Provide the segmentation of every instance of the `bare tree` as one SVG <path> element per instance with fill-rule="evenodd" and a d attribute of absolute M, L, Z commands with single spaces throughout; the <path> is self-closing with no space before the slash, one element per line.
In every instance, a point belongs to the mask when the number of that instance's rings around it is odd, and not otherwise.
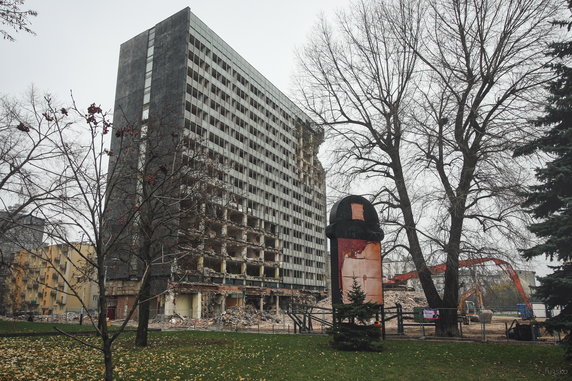
<path fill-rule="evenodd" d="M 77 253 L 86 263 L 86 275 L 95 280 L 98 288 L 98 305 L 97 316 L 92 316 L 84 305 L 90 319 L 100 338 L 100 345 L 94 345 L 76 337 L 70 337 L 102 352 L 105 366 L 105 380 L 112 380 L 113 373 L 112 345 L 123 331 L 130 316 L 136 311 L 134 306 L 118 331 L 111 333 L 106 323 L 107 304 L 106 283 L 106 260 L 109 254 L 109 242 L 104 240 L 102 234 L 104 227 L 103 212 L 106 206 L 106 188 L 108 157 L 113 153 L 107 148 L 108 142 L 107 135 L 111 128 L 111 123 L 100 107 L 93 104 L 83 113 L 74 104 L 67 108 L 56 107 L 50 98 L 46 98 L 48 110 L 42 117 L 52 119 L 58 130 L 57 143 L 65 162 L 65 167 L 59 168 L 62 178 L 66 179 L 66 185 L 57 202 L 42 205 L 38 210 L 46 221 L 50 221 L 46 233 L 53 242 L 66 245 Z M 82 300 L 77 289 L 73 287 L 72 280 L 66 279 L 66 283 L 70 288 L 70 292 Z M 91 255 L 80 249 L 84 244 L 93 247 Z M 76 245 L 77 240 L 83 244 Z"/>
<path fill-rule="evenodd" d="M 371 199 L 381 206 L 395 246 L 388 249 L 405 249 L 411 257 L 430 306 L 442 309 L 436 332 L 441 335 L 457 335 L 458 266 L 459 256 L 498 255 L 524 237 L 519 229 L 524 216 L 520 213 L 518 191 L 526 180 L 525 167 L 511 158 L 512 146 L 536 133 L 525 121 L 536 106 L 535 99 L 548 79 L 544 50 L 553 35 L 549 22 L 560 12 L 561 3 L 549 0 L 502 1 L 494 0 L 481 2 L 424 0 L 388 2 L 374 0 L 356 2 L 349 11 L 338 14 L 336 30 L 323 19 L 309 44 L 300 54 L 301 72 L 299 89 L 304 107 L 328 127 L 331 141 L 336 145 L 334 155 L 337 171 L 353 181 L 368 179 L 374 190 Z M 447 265 L 444 294 L 439 296 L 426 263 L 444 260 Z"/>
<path fill-rule="evenodd" d="M 65 245 L 82 259 L 75 271 L 83 281 L 96 281 L 99 295 L 97 315 L 92 315 L 86 304 L 82 304 L 101 339 L 100 345 L 94 345 L 76 337 L 72 338 L 102 352 L 105 365 L 105 379 L 113 379 L 112 346 L 138 308 L 141 322 L 138 345 L 146 345 L 149 312 L 150 284 L 156 267 L 173 267 L 173 260 L 181 254 L 180 246 L 185 243 L 181 237 L 179 220 L 191 217 L 216 194 L 215 189 L 222 191 L 223 174 L 219 162 L 201 143 L 181 136 L 164 128 L 165 121 L 161 119 L 136 121 L 120 129 L 113 129 L 106 113 L 94 103 L 83 112 L 73 103 L 68 107 L 60 107 L 50 96 L 34 96 L 25 102 L 10 102 L 2 130 L 5 134 L 2 168 L 2 202 L 8 203 L 13 197 L 18 206 L 8 211 L 15 216 L 25 210 L 30 211 L 45 222 L 45 226 L 27 228 L 43 232 L 51 243 Z M 132 265 L 138 280 L 134 301 L 118 331 L 109 332 L 106 320 L 108 306 L 107 273 L 114 258 Z M 27 255 L 35 257 L 54 269 L 63 280 L 65 287 L 58 287 L 58 291 L 66 292 L 84 302 L 79 293 L 80 282 L 77 277 L 67 278 L 50 257 L 22 243 Z M 24 227 L 23 219 L 12 218 L 4 225 L 17 230 Z M 109 149 L 109 135 L 115 134 L 114 146 Z"/>
<path fill-rule="evenodd" d="M 113 356 L 112 345 L 123 331 L 128 321 L 135 311 L 136 305 L 132 307 L 119 330 L 110 332 L 106 323 L 108 299 L 106 292 L 106 265 L 110 250 L 118 236 L 102 237 L 106 222 L 102 217 L 107 204 L 108 159 L 113 153 L 108 147 L 108 135 L 112 127 L 107 116 L 98 105 L 93 104 L 84 111 L 80 111 L 74 103 L 69 107 L 56 107 L 56 102 L 46 95 L 41 102 L 34 103 L 40 107 L 20 108 L 23 114 L 34 120 L 44 123 L 49 122 L 54 129 L 49 141 L 56 146 L 53 152 L 61 160 L 55 163 L 46 162 L 37 164 L 39 182 L 46 173 L 58 174 L 61 186 L 49 192 L 51 197 L 36 199 L 29 203 L 38 217 L 46 221 L 45 233 L 51 243 L 63 245 L 74 251 L 82 260 L 76 271 L 79 275 L 80 280 L 94 280 L 99 291 L 97 314 L 93 315 L 79 293 L 80 281 L 76 278 L 69 279 L 58 268 L 50 257 L 44 257 L 42 253 L 28 248 L 28 253 L 39 258 L 52 267 L 64 281 L 66 287 L 58 287 L 58 291 L 64 291 L 80 300 L 100 338 L 100 344 L 96 345 L 61 331 L 72 339 L 101 351 L 105 366 L 105 380 L 111 380 L 113 376 Z M 147 269 L 143 275 L 144 279 L 150 275 Z M 140 295 L 136 296 L 136 302 L 140 301 Z M 129 217 L 134 218 L 135 212 Z M 85 250 L 88 245 L 91 249 Z"/>
<path fill-rule="evenodd" d="M 109 167 L 114 169 L 108 180 L 111 187 L 106 215 L 110 225 L 110 237 L 117 231 L 124 231 L 112 249 L 115 270 L 122 265 L 129 277 L 138 281 L 141 296 L 138 308 L 138 328 L 135 342 L 137 346 L 146 346 L 151 305 L 150 301 L 166 288 L 166 282 L 170 276 L 175 262 L 188 254 L 183 248 L 187 239 L 184 228 L 186 220 L 200 215 L 204 204 L 216 198 L 217 189 L 220 193 L 224 188 L 223 166 L 204 146 L 204 142 L 190 139 L 166 128 L 171 113 L 165 110 L 159 117 L 147 119 L 137 124 L 127 121 L 124 128 L 114 128 L 115 135 L 123 138 L 119 147 L 113 148 L 124 154 L 117 157 L 113 156 Z M 145 278 L 141 276 L 148 268 L 151 274 Z"/>
<path fill-rule="evenodd" d="M 27 248 L 42 241 L 41 221 L 33 221 L 38 207 L 58 199 L 64 189 L 66 181 L 58 170 L 52 170 L 64 166 L 63 157 L 58 146 L 59 128 L 52 119 L 44 116 L 49 111 L 39 95 L 32 88 L 24 101 L 3 96 L 0 100 L 0 278 L 4 278 L 12 262 L 13 252 Z M 4 282 L 0 280 L 0 301 L 5 297 Z M 67 126 L 61 126 L 62 131 Z"/>
<path fill-rule="evenodd" d="M 48 110 L 42 108 L 41 100 L 32 88 L 25 104 L 17 100 L 4 97 L 0 99 L 0 189 L 2 195 L 0 207 L 3 211 L 10 210 L 10 215 L 0 222 L 0 234 L 4 233 L 10 226 L 10 219 L 42 201 L 51 199 L 63 187 L 65 182 L 57 172 L 48 169 L 63 157 L 56 142 L 59 134 L 58 128 L 52 118 L 43 117 Z"/>
<path fill-rule="evenodd" d="M 5 25 L 10 30 L 12 29 L 16 32 L 23 31 L 28 33 L 35 34 L 29 27 L 30 23 L 29 18 L 37 16 L 37 12 L 32 10 L 21 10 L 20 7 L 24 4 L 24 0 L 0 0 L 0 24 Z M 0 29 L 0 33 L 4 39 L 11 41 L 16 41 L 12 34 L 13 32 L 5 30 L 7 29 Z"/>

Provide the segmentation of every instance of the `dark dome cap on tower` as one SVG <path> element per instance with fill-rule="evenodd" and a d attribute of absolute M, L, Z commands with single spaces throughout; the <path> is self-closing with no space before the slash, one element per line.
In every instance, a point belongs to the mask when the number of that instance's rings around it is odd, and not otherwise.
<path fill-rule="evenodd" d="M 381 241 L 383 238 L 383 232 L 379 224 L 379 218 L 373 205 L 368 200 L 361 196 L 355 195 L 350 195 L 341 199 L 334 204 L 330 212 L 329 224 L 326 230 L 326 235 L 330 238 L 350 238 Z"/>

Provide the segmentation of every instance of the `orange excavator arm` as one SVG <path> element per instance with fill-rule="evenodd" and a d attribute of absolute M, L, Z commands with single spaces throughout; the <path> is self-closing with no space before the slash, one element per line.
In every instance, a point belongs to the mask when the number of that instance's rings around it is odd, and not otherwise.
<path fill-rule="evenodd" d="M 528 308 L 532 311 L 532 305 L 525 293 L 517 273 L 508 262 L 496 258 L 488 257 L 480 258 L 464 260 L 459 260 L 459 268 L 472 266 L 478 264 L 490 261 L 494 262 L 498 266 L 510 277 L 516 288 L 520 296 Z M 387 280 L 384 284 L 387 285 L 403 285 L 407 280 L 419 278 L 417 271 L 413 271 L 406 273 L 397 275 Z M 444 273 L 446 269 L 446 263 L 434 266 L 430 266 L 429 269 L 432 274 Z"/>

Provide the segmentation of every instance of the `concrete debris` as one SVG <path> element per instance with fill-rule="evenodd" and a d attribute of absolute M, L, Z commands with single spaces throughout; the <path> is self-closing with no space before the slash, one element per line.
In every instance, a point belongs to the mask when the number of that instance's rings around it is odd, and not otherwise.
<path fill-rule="evenodd" d="M 182 316 L 176 313 L 172 315 L 158 315 L 150 321 L 150 327 L 155 328 L 195 328 L 204 329 L 209 327 L 218 325 L 229 326 L 247 327 L 258 326 L 262 327 L 268 325 L 277 324 L 283 321 L 275 315 L 275 312 L 261 311 L 252 306 L 248 305 L 245 307 L 239 306 L 230 308 L 223 312 L 213 319 L 193 319 Z"/>
<path fill-rule="evenodd" d="M 281 320 L 274 315 L 268 312 L 259 310 L 251 306 L 247 305 L 246 307 L 235 307 L 228 309 L 220 315 L 219 321 L 224 325 L 229 326 L 235 325 L 242 326 L 251 326 L 259 324 L 262 322 L 267 322 L 280 323 Z"/>
<path fill-rule="evenodd" d="M 302 294 L 304 295 L 298 295 L 293 297 L 292 300 L 293 303 L 309 305 L 316 305 L 316 297 L 313 295 L 306 295 Z"/>
<path fill-rule="evenodd" d="M 423 292 L 417 291 L 395 290 L 386 290 L 384 292 L 384 303 L 385 307 L 395 307 L 396 303 L 400 303 L 405 311 L 412 311 L 414 307 L 422 307 L 427 306 L 427 301 Z M 332 300 L 328 297 L 315 304 L 316 306 L 324 308 L 332 308 Z"/>
<path fill-rule="evenodd" d="M 317 308 L 318 307 L 330 309 L 332 308 L 332 302 L 330 297 L 327 297 L 323 299 L 316 303 Z"/>
<path fill-rule="evenodd" d="M 174 315 L 166 315 L 158 314 L 155 318 L 151 320 L 151 323 L 167 323 L 174 326 L 184 326 L 188 325 L 189 318 L 182 316 L 177 313 L 172 314 Z"/>
<path fill-rule="evenodd" d="M 424 293 L 420 291 L 391 290 L 390 290 L 384 290 L 384 303 L 385 307 L 395 307 L 396 303 L 398 303 L 402 305 L 404 311 L 412 311 L 414 307 L 425 307 L 428 305 Z"/>
<path fill-rule="evenodd" d="M 186 328 L 196 328 L 203 329 L 212 323 L 206 320 L 202 319 L 194 319 L 179 315 L 176 313 L 172 315 L 157 315 L 154 319 L 150 320 L 149 328 L 153 328 L 168 329 L 173 328 L 177 329 Z"/>
<path fill-rule="evenodd" d="M 203 274 L 208 275 L 216 274 L 217 272 L 217 271 L 211 268 L 205 266 L 204 268 L 203 266 Z"/>

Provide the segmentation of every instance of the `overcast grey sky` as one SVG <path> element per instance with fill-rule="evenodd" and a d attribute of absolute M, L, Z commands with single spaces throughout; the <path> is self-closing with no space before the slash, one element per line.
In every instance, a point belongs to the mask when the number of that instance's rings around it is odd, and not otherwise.
<path fill-rule="evenodd" d="M 72 89 L 80 105 L 95 101 L 108 110 L 112 109 L 114 98 L 118 56 L 120 44 L 187 6 L 214 31 L 282 91 L 288 93 L 294 65 L 294 49 L 303 45 L 317 20 L 320 13 L 332 14 L 335 10 L 347 6 L 349 0 L 169 0 L 160 1 L 140 0 L 101 0 L 92 2 L 77 0 L 26 0 L 24 7 L 38 11 L 38 16 L 32 19 L 32 29 L 36 32 L 36 36 L 21 33 L 15 34 L 16 42 L 0 41 L 1 52 L 0 69 L 0 94 L 21 95 L 33 84 L 38 90 L 50 92 L 64 101 Z"/>
<path fill-rule="evenodd" d="M 165 0 L 161 1 L 139 0 L 101 0 L 92 2 L 77 0 L 27 0 L 24 7 L 38 11 L 38 16 L 32 19 L 32 27 L 37 36 L 21 33 L 15 34 L 16 42 L 0 41 L 0 93 L 16 96 L 22 95 L 33 85 L 40 91 L 49 92 L 63 101 L 69 100 L 69 91 L 73 90 L 78 105 L 84 107 L 93 102 L 100 103 L 105 110 L 112 111 L 114 99 L 118 57 L 120 44 L 187 6 L 214 31 L 282 91 L 289 95 L 295 60 L 294 51 L 305 43 L 320 14 L 332 15 L 338 9 L 347 7 L 351 0 Z M 535 260 L 531 268 L 541 274 L 549 273 L 544 260 Z"/>

